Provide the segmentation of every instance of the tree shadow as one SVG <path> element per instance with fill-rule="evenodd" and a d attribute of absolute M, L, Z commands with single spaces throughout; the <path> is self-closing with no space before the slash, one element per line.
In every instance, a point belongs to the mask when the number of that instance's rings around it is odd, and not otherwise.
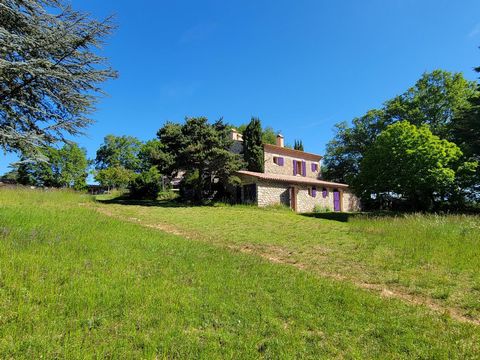
<path fill-rule="evenodd" d="M 97 202 L 104 204 L 112 204 L 130 206 L 160 207 L 169 208 L 177 208 L 195 206 L 193 205 L 178 201 L 170 200 L 163 200 L 133 199 L 127 196 L 121 196 L 111 199 L 96 199 Z"/>
<path fill-rule="evenodd" d="M 339 212 L 312 213 L 308 213 L 300 214 L 303 216 L 317 218 L 342 222 L 347 222 L 355 218 L 371 218 L 388 217 L 393 218 L 405 215 L 406 214 L 401 212 L 385 211 L 373 211 L 371 212 L 357 212 L 353 213 Z"/>

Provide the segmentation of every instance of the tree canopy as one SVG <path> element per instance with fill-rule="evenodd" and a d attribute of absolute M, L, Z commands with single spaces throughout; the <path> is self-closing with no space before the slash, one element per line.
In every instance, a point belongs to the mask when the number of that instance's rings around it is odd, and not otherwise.
<path fill-rule="evenodd" d="M 94 109 L 97 98 L 102 92 L 99 86 L 103 82 L 116 76 L 116 72 L 109 67 L 104 58 L 96 54 L 95 49 L 102 45 L 106 37 L 112 32 L 113 26 L 110 18 L 103 21 L 91 20 L 87 14 L 76 11 L 60 0 L 6 0 L 1 3 L 0 20 L 0 56 L 2 60 L 0 70 L 0 147 L 7 151 L 20 152 L 29 157 L 41 156 L 41 148 L 64 139 L 66 135 L 79 135 L 92 121 L 89 115 Z"/>
<path fill-rule="evenodd" d="M 359 165 L 367 150 L 373 143 L 382 131 L 390 125 L 399 121 L 406 120 L 417 126 L 428 125 L 433 134 L 451 141 L 457 141 L 454 132 L 455 123 L 472 109 L 472 100 L 478 97 L 478 88 L 475 82 L 466 80 L 462 74 L 437 70 L 431 73 L 423 74 L 416 84 L 401 95 L 385 102 L 382 108 L 370 110 L 364 115 L 354 119 L 350 125 L 346 122 L 336 124 L 336 135 L 327 145 L 327 149 L 324 159 L 325 171 L 324 175 L 326 179 L 349 183 L 354 181 L 359 172 Z"/>
<path fill-rule="evenodd" d="M 360 172 L 355 185 L 361 192 L 363 199 L 367 201 L 373 195 L 376 200 L 398 198 L 406 199 L 413 209 L 430 209 L 437 201 L 442 200 L 454 185 L 458 171 L 469 170 L 473 172 L 477 164 L 459 162 L 462 155 L 460 148 L 455 144 L 432 134 L 429 127 L 425 125 L 418 127 L 406 121 L 400 121 L 387 127 L 367 150 L 361 162 Z"/>
<path fill-rule="evenodd" d="M 25 185 L 43 186 L 50 187 L 64 187 L 73 188 L 79 190 L 85 188 L 89 164 L 86 155 L 85 149 L 80 148 L 77 144 L 67 143 L 61 148 L 46 147 L 41 149 L 42 155 L 49 161 L 39 160 L 27 160 L 25 159 L 16 166 L 17 178 L 18 182 Z"/>
<path fill-rule="evenodd" d="M 104 138 L 104 142 L 96 152 L 95 167 L 98 169 L 105 169 L 111 167 L 116 167 L 121 166 L 128 170 L 136 172 L 141 168 L 141 160 L 139 156 L 142 146 L 142 142 L 133 136 L 122 136 L 108 135 Z"/>
<path fill-rule="evenodd" d="M 184 191 L 183 195 L 197 202 L 208 200 L 225 190 L 228 185 L 233 183 L 237 180 L 233 173 L 241 168 L 242 164 L 240 157 L 230 151 L 232 143 L 230 139 L 230 128 L 220 119 L 211 125 L 206 118 L 200 117 L 198 118 L 187 118 L 183 124 L 167 123 L 158 131 L 157 135 L 161 145 L 156 151 L 157 159 L 165 174 L 171 176 L 183 170 L 185 174 L 182 186 Z"/>

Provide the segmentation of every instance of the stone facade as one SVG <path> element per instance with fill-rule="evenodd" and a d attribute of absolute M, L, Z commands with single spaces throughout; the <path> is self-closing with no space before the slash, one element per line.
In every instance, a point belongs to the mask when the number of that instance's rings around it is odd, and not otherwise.
<path fill-rule="evenodd" d="M 283 136 L 277 135 L 277 145 L 264 144 L 264 173 L 259 173 L 244 171 L 238 171 L 242 181 L 240 196 L 241 203 L 249 203 L 262 207 L 281 204 L 293 208 L 298 212 L 312 212 L 317 207 L 334 211 L 334 191 L 338 191 L 340 198 L 340 211 L 350 212 L 360 210 L 360 204 L 358 200 L 351 192 L 346 184 L 331 183 L 321 180 L 320 164 L 321 156 L 284 147 Z M 231 151 L 240 155 L 243 147 L 243 137 L 233 128 L 231 138 L 233 142 Z M 291 200 L 293 193 L 295 201 Z"/>
<path fill-rule="evenodd" d="M 321 178 L 320 165 L 319 161 L 311 160 L 306 160 L 302 159 L 300 153 L 298 157 L 291 156 L 280 153 L 280 151 L 276 152 L 274 149 L 270 150 L 264 149 L 264 173 L 287 175 L 294 175 L 293 168 L 294 160 L 300 162 L 305 161 L 305 168 L 306 172 L 305 177 L 313 178 L 317 179 Z M 275 157 L 279 158 L 283 158 L 283 165 L 276 164 L 274 161 Z M 316 165 L 317 169 L 316 171 L 312 171 L 312 163 Z M 303 176 L 300 172 L 295 176 L 301 177 Z"/>
<path fill-rule="evenodd" d="M 300 184 L 294 185 L 272 181 L 267 181 L 259 179 L 251 179 L 243 183 L 249 185 L 256 184 L 256 199 L 251 202 L 261 207 L 280 204 L 291 207 L 291 189 L 295 188 L 297 199 L 297 213 L 313 212 L 316 206 L 334 211 L 333 193 L 334 187 L 325 187 L 327 196 L 323 198 L 323 188 L 317 187 L 315 198 L 312 195 L 312 187 Z M 358 199 L 347 189 L 337 189 L 340 193 L 341 205 L 340 211 L 351 212 L 360 210 Z M 242 193 L 242 201 L 243 199 L 243 191 Z"/>

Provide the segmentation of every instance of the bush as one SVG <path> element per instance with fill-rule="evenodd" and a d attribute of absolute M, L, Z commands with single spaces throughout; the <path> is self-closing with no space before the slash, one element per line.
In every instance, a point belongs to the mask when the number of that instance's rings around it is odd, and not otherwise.
<path fill-rule="evenodd" d="M 159 193 L 161 189 L 162 181 L 162 176 L 159 172 L 156 167 L 152 167 L 147 171 L 143 172 L 134 179 L 129 185 L 130 195 L 132 198 L 141 199 L 157 199 Z"/>
<path fill-rule="evenodd" d="M 313 212 L 316 213 L 326 213 L 331 212 L 331 209 L 325 206 L 323 206 L 318 204 L 316 205 L 315 206 Z"/>

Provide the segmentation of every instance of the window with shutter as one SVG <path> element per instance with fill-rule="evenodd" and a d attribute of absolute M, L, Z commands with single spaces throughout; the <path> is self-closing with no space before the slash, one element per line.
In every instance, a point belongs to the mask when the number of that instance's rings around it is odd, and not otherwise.
<path fill-rule="evenodd" d="M 323 198 L 326 198 L 328 195 L 328 190 L 324 187 L 322 190 L 322 194 Z"/>
<path fill-rule="evenodd" d="M 305 178 L 306 174 L 306 162 L 304 161 L 302 161 L 302 176 L 304 176 Z"/>

